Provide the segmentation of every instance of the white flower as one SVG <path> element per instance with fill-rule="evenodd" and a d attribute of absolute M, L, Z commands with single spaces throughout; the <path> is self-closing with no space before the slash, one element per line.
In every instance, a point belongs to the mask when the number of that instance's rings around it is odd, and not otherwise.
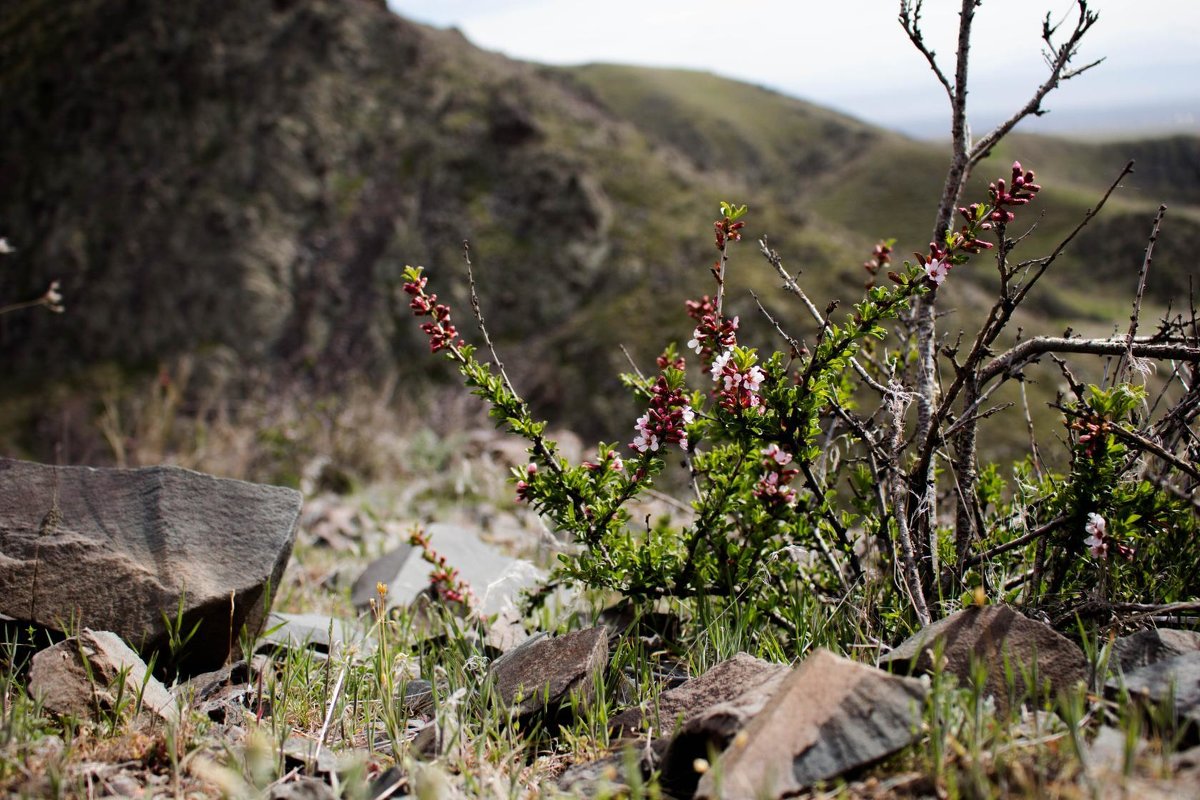
<path fill-rule="evenodd" d="M 7 255 L 15 252 L 15 248 L 13 248 L 6 238 L 0 237 L 0 254 Z"/>
<path fill-rule="evenodd" d="M 691 424 L 695 418 L 695 413 L 693 409 L 690 405 L 683 405 L 681 412 L 681 419 L 684 424 Z"/>
<path fill-rule="evenodd" d="M 757 392 L 765 378 L 765 374 L 759 366 L 754 366 L 748 371 L 743 379 L 743 384 L 748 391 L 753 392 Z"/>
<path fill-rule="evenodd" d="M 1084 542 L 1094 557 L 1101 557 L 1107 554 L 1108 545 L 1106 539 L 1106 520 L 1099 514 L 1093 512 L 1088 514 L 1088 520 L 1085 526 L 1085 531 L 1090 535 Z"/>
<path fill-rule="evenodd" d="M 711 369 L 711 374 L 714 381 L 715 382 L 720 380 L 722 372 L 732 356 L 731 350 L 724 351 L 714 359 Z M 728 383 L 726 388 L 729 388 Z"/>
<path fill-rule="evenodd" d="M 702 353 L 703 346 L 702 342 L 704 335 L 698 326 L 693 332 L 693 338 L 687 342 L 687 347 L 698 354 Z"/>
<path fill-rule="evenodd" d="M 926 264 L 925 269 L 926 276 L 936 285 L 941 285 L 949 272 L 950 266 L 944 259 L 937 259 L 931 261 Z"/>

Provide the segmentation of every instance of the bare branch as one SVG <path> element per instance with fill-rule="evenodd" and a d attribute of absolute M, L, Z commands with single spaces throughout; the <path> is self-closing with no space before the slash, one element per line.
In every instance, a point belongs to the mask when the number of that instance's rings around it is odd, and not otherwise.
<path fill-rule="evenodd" d="M 936 54 L 926 46 L 920 24 L 920 18 L 923 4 L 922 0 L 918 0 L 914 3 L 910 0 L 901 0 L 899 18 L 902 27 L 917 50 L 924 56 L 939 82 L 944 88 L 950 101 L 954 102 L 954 89 L 936 61 Z"/>
<path fill-rule="evenodd" d="M 1052 39 L 1055 28 L 1050 27 L 1048 23 L 1044 26 L 1043 37 L 1049 50 L 1050 73 L 1046 80 L 1037 88 L 1028 102 L 1019 110 L 975 143 L 969 154 L 970 164 L 974 165 L 987 156 L 993 147 L 1022 120 L 1029 116 L 1039 116 L 1046 113 L 1041 104 L 1045 97 L 1064 81 L 1076 76 L 1101 63 L 1101 59 L 1074 70 L 1067 69 L 1072 58 L 1077 54 L 1079 43 L 1087 32 L 1098 19 L 1098 13 L 1089 11 L 1087 0 L 1077 0 L 1079 16 L 1069 38 L 1060 46 L 1054 46 Z"/>
<path fill-rule="evenodd" d="M 1127 337 L 1131 349 L 1138 328 L 1140 313 L 1148 272 L 1152 262 L 1154 247 L 1158 237 L 1162 221 L 1167 209 L 1166 205 L 1160 205 L 1154 221 L 1142 264 L 1130 319 L 1130 326 Z M 1127 352 L 1123 354 L 1114 372 L 1114 380 L 1120 382 L 1131 365 L 1132 353 L 1127 348 Z"/>
<path fill-rule="evenodd" d="M 1192 362 L 1200 362 L 1200 347 L 1174 342 L 1151 342 L 1144 338 L 1130 343 L 1124 338 L 1090 339 L 1055 337 L 1029 338 L 993 359 L 979 371 L 979 379 L 981 384 L 1012 370 L 1044 354 L 1051 353 L 1079 353 L 1104 356 L 1120 356 L 1130 348 L 1134 356 L 1161 359 L 1175 359 Z"/>

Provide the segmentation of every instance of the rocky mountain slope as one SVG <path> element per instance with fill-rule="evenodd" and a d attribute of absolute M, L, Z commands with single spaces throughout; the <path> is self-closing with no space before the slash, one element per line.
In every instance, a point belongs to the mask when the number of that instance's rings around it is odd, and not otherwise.
<path fill-rule="evenodd" d="M 17 252 L 0 275 L 0 298 L 36 297 L 53 277 L 61 279 L 69 313 L 0 317 L 0 351 L 16 392 L 36 391 L 48 380 L 70 382 L 101 364 L 143 370 L 180 353 L 195 353 L 240 375 L 299 376 L 319 392 L 402 365 L 406 377 L 437 371 L 398 293 L 402 265 L 425 264 L 468 328 L 462 242 L 469 238 L 487 318 L 501 344 L 520 349 L 510 366 L 537 403 L 595 431 L 615 430 L 602 420 L 626 401 L 611 375 L 624 364 L 620 343 L 646 363 L 667 339 L 687 338 L 682 299 L 708 290 L 709 222 L 722 198 L 752 205 L 751 234 L 767 234 L 820 298 L 854 299 L 861 286 L 860 262 L 876 237 L 900 236 L 902 253 L 927 238 L 945 157 L 943 151 L 777 94 L 705 74 L 608 66 L 561 69 L 516 62 L 475 48 L 457 33 L 418 26 L 392 14 L 381 0 L 281 0 L 257 5 L 225 0 L 79 0 L 14 0 L 0 9 L 0 225 Z M 1162 242 L 1153 291 L 1163 300 L 1184 285 L 1200 230 L 1200 138 L 1128 145 L 1079 145 L 1046 139 L 1012 139 L 996 161 L 1018 155 L 1046 179 L 1044 236 L 1070 225 L 1130 155 L 1147 155 L 1116 216 L 1079 244 L 1065 276 L 1136 270 L 1153 209 L 1161 199 L 1182 204 Z M 1057 283 L 1043 309 L 1061 319 L 1088 313 L 1101 319 L 1125 303 L 1081 296 L 1067 279 Z M 776 282 L 750 245 L 739 252 L 734 283 L 769 291 Z M 736 310 L 757 314 L 744 289 L 732 299 Z M 803 324 L 777 293 L 765 300 Z"/>

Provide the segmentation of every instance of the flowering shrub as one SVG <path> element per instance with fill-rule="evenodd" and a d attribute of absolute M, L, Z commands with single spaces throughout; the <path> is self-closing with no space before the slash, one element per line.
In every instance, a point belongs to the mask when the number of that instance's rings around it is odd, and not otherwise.
<path fill-rule="evenodd" d="M 1200 409 L 1196 320 L 1164 322 L 1154 336 L 1135 340 L 1137 304 L 1129 336 L 1098 339 L 1035 337 L 995 356 L 992 348 L 1024 297 L 1070 239 L 1049 256 L 1013 264 L 1007 259 L 1016 243 L 1005 230 L 1040 191 L 1033 172 L 1014 162 L 1009 176 L 989 184 L 987 201 L 957 207 L 958 227 L 947 226 L 913 261 L 894 266 L 894 240 L 880 241 L 864 265 L 869 277 L 862 300 L 837 320 L 833 303 L 821 314 L 762 239 L 759 248 L 819 326 L 810 342 L 797 339 L 763 311 L 788 346 L 768 353 L 740 344 L 741 319 L 723 312 L 733 249 L 745 233 L 747 208 L 723 203 L 714 227 L 713 293 L 683 303 L 694 326 L 685 351 L 670 343 L 657 359 L 655 375 L 627 374 L 621 379 L 646 405 L 624 450 L 601 441 L 594 459 L 573 467 L 563 459 L 507 379 L 458 336 L 449 308 L 437 301 L 421 268 L 406 267 L 404 289 L 434 352 L 451 359 L 497 421 L 530 442 L 528 466 L 513 470 L 517 496 L 580 545 L 561 559 L 555 578 L 619 592 L 637 601 L 670 598 L 702 608 L 729 608 L 782 630 L 797 630 L 804 617 L 800 598 L 818 596 L 872 610 L 875 619 L 927 621 L 958 602 L 975 603 L 988 594 L 1056 610 L 1063 621 L 1087 608 L 1102 617 L 1123 600 L 1171 600 L 1191 597 L 1200 560 L 1200 538 L 1186 497 L 1195 483 L 1178 483 L 1172 469 L 1200 482 L 1200 470 L 1173 452 L 1195 439 L 1190 426 Z M 995 464 L 977 464 L 977 422 L 1000 408 L 984 409 L 989 394 L 1041 355 L 1058 351 L 1122 356 L 1109 388 L 1079 386 L 1065 369 L 1076 401 L 1059 406 L 1068 423 L 1071 469 L 1065 476 L 1049 472 L 1034 455 L 1016 466 L 1010 483 Z M 949 344 L 941 351 L 954 368 L 944 389 L 923 379 L 923 355 L 933 335 L 927 305 L 955 272 L 984 251 L 993 251 L 1000 278 L 998 297 L 965 355 Z M 1139 415 L 1146 393 L 1122 377 L 1142 356 L 1181 358 L 1194 366 L 1184 394 L 1151 426 Z M 632 522 L 628 504 L 656 485 L 671 458 L 680 458 L 687 471 L 690 515 Z M 856 406 L 872 391 L 880 401 L 876 412 L 860 416 Z M 900 347 L 880 352 L 890 328 L 899 328 Z M 914 399 L 920 399 L 915 436 L 905 415 Z M 937 514 L 938 502 L 950 502 L 954 515 Z M 949 465 L 947 480 L 939 480 L 938 458 Z M 442 583 L 454 584 L 443 563 Z"/>
<path fill-rule="evenodd" d="M 865 297 L 844 320 L 824 319 L 814 344 L 764 354 L 738 343 L 739 320 L 723 313 L 732 249 L 744 234 L 746 207 L 723 203 L 714 227 L 714 244 L 720 255 L 711 268 L 716 293 L 686 302 L 685 311 L 696 322 L 688 346 L 696 355 L 710 388 L 706 392 L 687 389 L 687 361 L 671 345 L 658 360 L 658 375 L 625 375 L 623 380 L 647 402 L 628 447 L 627 463 L 612 445 L 600 443 L 596 460 L 573 467 L 561 458 L 502 373 L 477 359 L 474 348 L 459 340 L 448 309 L 427 292 L 427 279 L 421 268 L 406 267 L 404 288 L 430 342 L 430 349 L 456 361 L 468 385 L 490 403 L 493 417 L 530 441 L 530 464 L 514 472 L 517 499 L 534 507 L 559 528 L 573 534 L 583 547 L 575 554 L 562 556 L 559 577 L 641 598 L 701 596 L 740 601 L 783 625 L 787 598 L 801 580 L 826 593 L 849 586 L 864 570 L 856 544 L 868 530 L 889 542 L 883 558 L 895 558 L 888 520 L 876 512 L 870 520 L 837 505 L 836 474 L 826 469 L 821 442 L 823 421 L 846 414 L 854 384 L 847 377 L 863 343 L 886 337 L 885 323 L 903 314 L 912 300 L 945 281 L 951 270 L 994 244 L 980 238 L 1013 219 L 1013 209 L 1028 203 L 1039 190 L 1032 173 L 1014 163 L 1010 188 L 1002 179 L 989 187 L 990 201 L 958 209 L 963 223 L 898 270 L 887 271 L 887 283 L 868 286 Z M 684 456 L 694 490 L 692 519 L 675 525 L 665 520 L 635 531 L 625 506 L 656 482 L 672 449 Z M 868 268 L 873 276 L 891 263 L 891 243 L 880 243 Z M 777 559 L 806 552 L 823 555 L 801 575 L 800 558 Z"/>

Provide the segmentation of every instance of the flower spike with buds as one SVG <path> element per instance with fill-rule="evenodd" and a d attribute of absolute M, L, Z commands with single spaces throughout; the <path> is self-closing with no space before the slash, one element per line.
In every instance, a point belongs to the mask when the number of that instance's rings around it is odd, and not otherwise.
<path fill-rule="evenodd" d="M 651 401 L 649 410 L 638 419 L 635 428 L 638 434 L 629 446 L 638 453 L 656 452 L 665 444 L 678 443 L 683 450 L 688 450 L 687 425 L 694 421 L 695 414 L 682 390 L 669 381 L 667 375 L 660 375 L 651 390 Z M 670 373 L 680 377 L 680 373 Z"/>

